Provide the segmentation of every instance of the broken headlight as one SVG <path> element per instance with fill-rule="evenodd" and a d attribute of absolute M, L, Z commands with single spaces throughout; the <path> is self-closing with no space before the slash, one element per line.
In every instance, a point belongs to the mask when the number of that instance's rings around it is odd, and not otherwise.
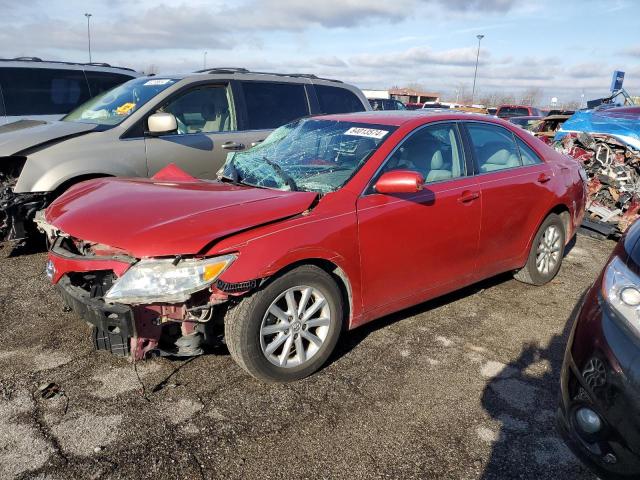
<path fill-rule="evenodd" d="M 156 302 L 169 303 L 186 301 L 190 295 L 204 289 L 213 283 L 235 259 L 236 255 L 226 255 L 224 256 L 202 259 L 187 259 L 177 262 L 173 259 L 151 260 L 142 260 L 130 268 L 117 280 L 104 296 L 105 301 L 132 304 L 152 303 Z"/>
<path fill-rule="evenodd" d="M 604 276 L 602 288 L 603 297 L 622 319 L 635 331 L 640 334 L 640 278 L 627 267 L 619 257 L 615 257 L 607 267 Z"/>

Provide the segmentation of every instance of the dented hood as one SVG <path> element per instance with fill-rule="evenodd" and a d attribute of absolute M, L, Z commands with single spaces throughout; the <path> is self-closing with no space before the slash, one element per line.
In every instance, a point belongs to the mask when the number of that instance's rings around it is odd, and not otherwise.
<path fill-rule="evenodd" d="M 307 192 L 291 192 L 256 188 L 213 181 L 194 180 L 166 181 L 155 179 L 112 179 L 89 180 L 73 187 L 55 201 L 47 210 L 45 215 L 47 222 L 63 232 L 76 238 L 123 249 L 135 257 L 148 257 L 196 254 L 211 242 L 234 233 L 302 213 L 312 205 L 318 194 Z"/>
<path fill-rule="evenodd" d="M 8 156 L 17 154 L 25 150 L 29 149 L 58 140 L 61 141 L 67 138 L 89 132 L 96 129 L 96 125 L 76 122 L 69 122 L 57 121 L 49 122 L 34 120 L 21 120 L 0 127 L 0 156 Z"/>

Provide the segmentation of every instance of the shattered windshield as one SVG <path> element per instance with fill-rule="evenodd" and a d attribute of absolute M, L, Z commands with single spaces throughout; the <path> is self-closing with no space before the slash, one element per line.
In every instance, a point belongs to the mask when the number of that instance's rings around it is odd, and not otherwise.
<path fill-rule="evenodd" d="M 339 189 L 351 178 L 396 127 L 331 120 L 311 119 L 303 119 L 278 128 L 263 142 L 245 152 L 233 152 L 228 155 L 226 162 L 219 173 L 220 177 L 254 186 L 294 191 L 299 190 L 326 193 Z"/>
<path fill-rule="evenodd" d="M 64 117 L 62 121 L 68 121 L 109 126 L 117 125 L 159 93 L 174 84 L 177 80 L 165 78 L 152 78 L 145 77 L 134 79 L 101 94 L 89 100 Z"/>

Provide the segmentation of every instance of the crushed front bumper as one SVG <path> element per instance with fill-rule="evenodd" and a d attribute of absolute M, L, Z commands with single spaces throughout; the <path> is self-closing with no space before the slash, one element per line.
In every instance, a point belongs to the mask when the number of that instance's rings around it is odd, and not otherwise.
<path fill-rule="evenodd" d="M 135 336 L 135 328 L 133 312 L 130 307 L 118 304 L 110 305 L 101 300 L 90 298 L 89 293 L 78 287 L 74 287 L 67 276 L 63 276 L 56 286 L 66 305 L 92 326 L 92 336 L 95 350 L 105 350 L 119 356 L 128 356 L 131 352 L 131 338 Z"/>
<path fill-rule="evenodd" d="M 29 237 L 31 233 L 35 233 L 36 231 L 33 219 L 37 211 L 44 209 L 49 203 L 51 194 L 47 192 L 14 193 L 12 189 L 9 185 L 4 185 L 0 187 L 0 241 L 18 240 L 22 240 Z"/>

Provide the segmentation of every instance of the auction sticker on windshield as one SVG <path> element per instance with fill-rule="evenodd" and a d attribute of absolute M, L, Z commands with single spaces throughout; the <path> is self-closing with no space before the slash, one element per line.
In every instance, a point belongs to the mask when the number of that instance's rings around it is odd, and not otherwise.
<path fill-rule="evenodd" d="M 153 79 L 144 83 L 144 86 L 152 86 L 165 85 L 174 81 L 171 79 Z"/>
<path fill-rule="evenodd" d="M 375 129 L 359 127 L 350 127 L 345 133 L 345 135 L 358 136 L 366 137 L 371 138 L 380 139 L 384 138 L 385 135 L 389 133 L 387 130 Z"/>

